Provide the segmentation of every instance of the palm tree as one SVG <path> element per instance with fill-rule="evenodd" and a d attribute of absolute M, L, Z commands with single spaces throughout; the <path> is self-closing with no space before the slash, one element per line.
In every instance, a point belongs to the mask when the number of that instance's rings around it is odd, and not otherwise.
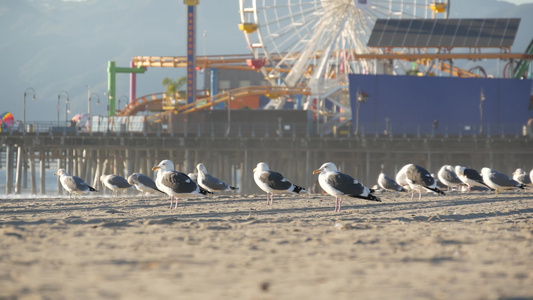
<path fill-rule="evenodd" d="M 187 77 L 183 76 L 178 78 L 178 79 L 174 81 L 168 77 L 165 77 L 162 82 L 162 86 L 166 86 L 166 96 L 170 98 L 175 97 L 173 96 L 177 94 L 178 98 L 185 98 L 185 91 L 181 90 L 180 89 L 185 86 L 187 82 Z"/>

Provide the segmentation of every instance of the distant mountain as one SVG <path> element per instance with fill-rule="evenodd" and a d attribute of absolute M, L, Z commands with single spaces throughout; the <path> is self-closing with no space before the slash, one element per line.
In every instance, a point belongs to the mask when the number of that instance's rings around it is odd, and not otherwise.
<path fill-rule="evenodd" d="M 32 104 L 29 96 L 26 116 L 29 121 L 55 121 L 57 112 L 57 96 L 63 90 L 68 91 L 71 104 L 71 115 L 87 111 L 87 86 L 99 95 L 102 105 L 98 106 L 92 102 L 92 112 L 98 114 L 106 114 L 105 93 L 107 89 L 107 63 L 111 60 L 116 61 L 118 66 L 127 66 L 133 56 L 173 56 L 185 54 L 186 7 L 181 0 L 116 0 L 112 1 L 96 0 L 63 1 L 59 0 L 0 0 L 0 112 L 11 111 L 17 119 L 22 119 L 23 107 L 23 94 L 27 87 L 35 88 L 38 100 Z M 203 55 L 249 53 L 243 34 L 236 28 L 239 21 L 237 0 L 203 0 L 198 8 L 197 35 L 197 53 Z M 516 5 L 496 0 L 471 0 L 467 1 L 452 1 L 451 17 L 522 17 L 518 35 L 512 50 L 522 53 L 532 38 L 533 18 L 533 4 Z M 174 78 L 184 75 L 185 70 L 175 69 L 150 68 L 146 73 L 138 76 L 137 95 L 163 91 L 161 81 L 166 76 Z M 129 76 L 120 73 L 117 77 L 117 98 L 129 94 Z M 65 98 L 60 98 L 60 119 L 64 120 Z M 463 62 L 468 68 L 479 62 Z"/>

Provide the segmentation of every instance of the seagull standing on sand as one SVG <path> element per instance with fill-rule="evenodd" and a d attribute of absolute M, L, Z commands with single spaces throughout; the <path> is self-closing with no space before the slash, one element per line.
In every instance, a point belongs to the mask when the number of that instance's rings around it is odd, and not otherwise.
<path fill-rule="evenodd" d="M 406 190 L 395 181 L 387 176 L 385 173 L 381 172 L 379 176 L 378 177 L 378 186 L 387 191 L 395 191 L 406 192 Z"/>
<path fill-rule="evenodd" d="M 339 172 L 335 164 L 328 162 L 323 164 L 320 168 L 314 171 L 313 174 L 319 174 L 319 183 L 323 190 L 332 196 L 334 196 L 336 201 L 335 208 L 335 212 L 340 212 L 342 203 L 342 197 L 350 197 L 379 202 L 382 200 L 372 194 L 374 191 L 365 186 L 349 175 Z"/>
<path fill-rule="evenodd" d="M 532 183 L 532 181 L 530 177 L 523 169 L 519 168 L 513 173 L 513 179 L 516 181 L 525 185 L 531 185 Z"/>
<path fill-rule="evenodd" d="M 267 193 L 267 205 L 273 205 L 273 193 L 286 193 L 288 192 L 297 194 L 301 192 L 307 192 L 304 188 L 293 184 L 286 179 L 283 175 L 277 172 L 269 170 L 269 168 L 267 164 L 263 162 L 259 162 L 253 171 L 254 173 L 254 179 L 259 188 L 260 188 Z"/>
<path fill-rule="evenodd" d="M 98 192 L 94 188 L 90 186 L 82 179 L 76 176 L 72 176 L 67 173 L 65 169 L 60 169 L 53 175 L 58 175 L 60 179 L 61 184 L 65 190 L 69 193 L 69 198 L 70 200 L 73 193 L 76 200 L 77 196 L 83 193 L 88 191 L 93 192 Z"/>
<path fill-rule="evenodd" d="M 484 181 L 488 186 L 496 191 L 496 194 L 498 194 L 499 190 L 506 190 L 519 188 L 524 190 L 525 185 L 510 178 L 506 175 L 502 173 L 492 169 L 485 167 L 480 170 Z"/>
<path fill-rule="evenodd" d="M 104 186 L 105 186 L 111 190 L 112 190 L 114 196 L 118 198 L 118 192 L 121 191 L 128 189 L 133 187 L 125 178 L 117 175 L 109 174 L 111 175 L 102 175 L 100 176 L 100 180 Z"/>
<path fill-rule="evenodd" d="M 422 167 L 412 164 L 407 164 L 400 170 L 396 176 L 397 180 L 400 178 L 402 183 L 398 180 L 398 184 L 404 183 L 408 184 L 412 193 L 411 201 L 414 199 L 414 192 L 418 190 L 419 196 L 419 201 L 421 198 L 421 191 L 431 191 L 436 193 L 440 195 L 445 195 L 445 193 L 438 189 L 436 180 L 431 175 L 427 170 Z"/>
<path fill-rule="evenodd" d="M 197 166 L 198 173 L 197 178 L 197 183 L 203 188 L 208 191 L 212 193 L 222 191 L 234 191 L 239 189 L 232 186 L 214 177 L 208 173 L 203 163 L 199 163 Z"/>
<path fill-rule="evenodd" d="M 492 190 L 484 181 L 482 176 L 479 173 L 479 172 L 473 169 L 468 168 L 461 166 L 455 166 L 455 172 L 461 181 L 467 185 L 468 187 L 467 193 L 471 192 L 471 187 L 474 186 L 483 186 L 488 188 Z"/>
<path fill-rule="evenodd" d="M 463 183 L 459 178 L 455 172 L 454 167 L 450 165 L 445 165 L 443 166 L 442 166 L 437 175 L 439 180 L 450 189 L 454 187 L 457 187 L 463 184 Z"/>
<path fill-rule="evenodd" d="M 188 196 L 205 195 L 209 192 L 200 187 L 197 183 L 188 177 L 188 175 L 174 170 L 174 164 L 169 160 L 164 160 L 159 163 L 159 165 L 152 168 L 152 170 L 157 171 L 156 184 L 159 189 L 170 196 L 171 203 L 169 208 L 172 208 L 172 204 L 175 197 L 176 200 L 174 208 L 177 208 L 178 202 L 178 196 Z"/>
<path fill-rule="evenodd" d="M 157 187 L 154 181 L 149 177 L 145 175 L 138 173 L 134 173 L 129 176 L 127 180 L 129 184 L 135 186 L 136 189 L 142 193 L 142 197 L 144 198 L 144 193 L 158 191 L 156 192 L 165 193 L 160 190 Z"/>

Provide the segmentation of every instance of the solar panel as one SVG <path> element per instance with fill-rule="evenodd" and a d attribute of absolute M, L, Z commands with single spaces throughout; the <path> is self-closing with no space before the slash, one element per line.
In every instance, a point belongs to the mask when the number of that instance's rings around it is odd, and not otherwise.
<path fill-rule="evenodd" d="M 511 47 L 514 41 L 520 22 L 519 18 L 504 18 L 500 19 L 378 19 L 375 24 L 368 42 L 369 47 L 411 48 L 432 47 L 472 47 L 476 48 L 485 47 L 499 48 L 504 47 Z"/>

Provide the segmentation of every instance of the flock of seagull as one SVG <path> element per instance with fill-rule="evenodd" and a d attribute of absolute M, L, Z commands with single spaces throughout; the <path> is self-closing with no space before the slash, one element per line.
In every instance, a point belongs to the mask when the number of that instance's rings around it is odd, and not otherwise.
<path fill-rule="evenodd" d="M 522 189 L 527 185 L 531 185 L 533 180 L 533 169 L 528 175 L 523 169 L 517 169 L 513 174 L 512 178 L 498 171 L 485 167 L 479 172 L 468 167 L 446 165 L 441 168 L 437 175 L 438 180 L 424 168 L 414 164 L 407 164 L 397 173 L 394 180 L 382 172 L 378 178 L 378 185 L 370 189 L 351 176 L 339 171 L 334 163 L 328 161 L 312 173 L 318 174 L 318 183 L 324 192 L 335 197 L 335 212 L 340 212 L 343 198 L 358 198 L 371 201 L 382 202 L 375 194 L 377 190 L 405 192 L 411 191 L 411 201 L 417 191 L 420 200 L 423 192 L 428 192 L 445 195 L 441 189 L 459 189 L 466 186 L 468 194 L 473 188 L 480 187 L 497 192 L 501 190 Z M 145 175 L 138 173 L 131 174 L 127 179 L 117 175 L 103 175 L 99 178 L 103 185 L 113 191 L 114 195 L 118 197 L 119 192 L 134 187 L 141 192 L 143 199 L 145 193 L 157 192 L 167 194 L 170 198 L 170 208 L 178 208 L 178 197 L 183 197 L 212 194 L 217 192 L 238 190 L 239 189 L 209 174 L 204 164 L 200 163 L 196 166 L 197 172 L 187 174 L 174 170 L 174 163 L 169 160 L 164 160 L 151 169 L 158 172 L 155 181 Z M 267 205 L 273 205 L 273 194 L 288 193 L 307 193 L 306 189 L 292 183 L 280 173 L 269 169 L 267 163 L 259 162 L 253 171 L 255 184 L 267 194 Z M 59 176 L 62 186 L 69 194 L 69 199 L 77 196 L 86 192 L 97 192 L 80 177 L 68 175 L 64 168 L 59 170 L 54 174 Z"/>

